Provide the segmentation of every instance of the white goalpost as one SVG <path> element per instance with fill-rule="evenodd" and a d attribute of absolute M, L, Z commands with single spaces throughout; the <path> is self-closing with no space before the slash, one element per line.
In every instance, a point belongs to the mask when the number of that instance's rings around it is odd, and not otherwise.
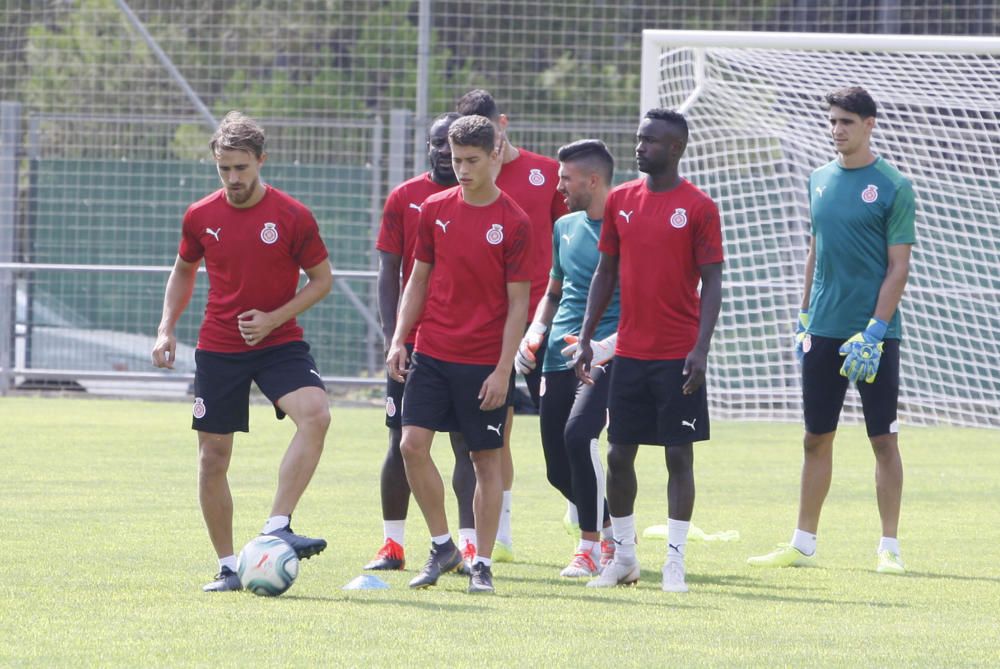
<path fill-rule="evenodd" d="M 862 85 L 880 105 L 872 147 L 912 180 L 917 200 L 917 243 L 903 305 L 900 420 L 912 424 L 944 423 L 1000 428 L 1000 57 L 1000 38 L 990 38 L 644 30 L 640 113 L 658 106 L 683 110 L 691 125 L 691 137 L 681 172 L 715 199 L 721 209 L 726 253 L 723 308 L 710 359 L 710 396 L 714 415 L 737 419 L 800 420 L 800 383 L 790 337 L 802 291 L 802 274 L 809 236 L 807 181 L 810 171 L 836 157 L 827 129 L 823 94 L 841 86 Z M 849 421 L 861 418 L 857 394 L 849 390 L 843 418 Z"/>

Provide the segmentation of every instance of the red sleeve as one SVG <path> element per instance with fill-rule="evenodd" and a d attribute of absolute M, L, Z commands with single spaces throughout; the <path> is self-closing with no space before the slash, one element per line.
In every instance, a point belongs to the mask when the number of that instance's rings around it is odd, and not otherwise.
<path fill-rule="evenodd" d="M 298 214 L 298 242 L 292 252 L 292 256 L 302 268 L 306 269 L 316 266 L 328 257 L 328 252 L 319 232 L 317 223 L 311 212 L 304 207 Z"/>
<path fill-rule="evenodd" d="M 603 222 L 598 246 L 598 250 L 602 253 L 613 256 L 619 256 L 619 239 L 617 229 L 618 212 L 616 210 L 616 199 L 609 196 L 606 201 Z"/>
<path fill-rule="evenodd" d="M 414 259 L 433 265 L 435 256 L 434 239 L 434 217 L 438 210 L 436 206 L 433 207 L 423 206 L 418 219 L 418 224 L 417 237 L 414 252 Z"/>
<path fill-rule="evenodd" d="M 400 256 L 404 254 L 404 238 L 403 211 L 400 206 L 400 199 L 398 189 L 391 192 L 385 203 L 379 231 L 376 243 L 376 249 Z"/>
<path fill-rule="evenodd" d="M 196 229 L 190 207 L 185 213 L 182 224 L 182 235 L 178 250 L 178 255 L 186 262 L 191 263 L 199 261 L 204 255 L 204 248 L 199 239 L 199 235 Z"/>
<path fill-rule="evenodd" d="M 698 266 L 723 262 L 723 252 L 721 236 L 721 223 L 718 209 L 714 202 L 709 200 L 700 208 L 693 243 L 693 247 L 695 262 Z"/>
<path fill-rule="evenodd" d="M 531 222 L 524 213 L 515 213 L 510 224 L 505 225 L 505 230 L 509 230 L 511 234 L 505 234 L 504 260 L 505 264 L 505 279 L 507 283 L 526 281 L 531 281 L 533 274 L 531 264 Z"/>

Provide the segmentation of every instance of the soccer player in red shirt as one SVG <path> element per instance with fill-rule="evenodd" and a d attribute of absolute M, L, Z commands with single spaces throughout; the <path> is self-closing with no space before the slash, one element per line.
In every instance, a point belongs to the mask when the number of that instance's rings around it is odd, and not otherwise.
<path fill-rule="evenodd" d="M 412 271 L 418 221 L 422 203 L 429 196 L 456 186 L 457 180 L 452 166 L 448 132 L 452 122 L 461 116 L 453 111 L 437 117 L 429 128 L 427 145 L 430 170 L 397 186 L 387 198 L 376 244 L 380 258 L 378 281 L 378 302 L 386 353 L 395 328 L 400 295 Z M 400 448 L 402 422 L 400 409 L 404 386 L 387 375 L 385 423 L 389 430 L 389 446 L 381 469 L 380 488 L 384 535 L 384 542 L 375 558 L 363 567 L 369 570 L 402 570 L 405 566 L 404 539 L 410 492 Z M 460 434 L 454 433 L 452 441 L 457 450 L 452 482 L 459 507 L 459 529 L 461 548 L 474 556 L 475 534 L 473 507 L 475 476 L 471 461 Z M 413 328 L 405 343 L 411 354 L 419 321 Z"/>
<path fill-rule="evenodd" d="M 562 195 L 557 191 L 559 166 L 557 161 L 512 145 L 507 136 L 508 117 L 501 113 L 492 95 L 485 90 L 475 89 L 462 96 L 457 103 L 456 111 L 463 115 L 476 114 L 490 119 L 499 128 L 501 165 L 495 184 L 522 208 L 530 219 L 532 239 L 531 264 L 531 288 L 529 314 L 534 314 L 538 304 L 546 293 L 552 261 L 552 238 L 554 222 L 569 212 Z M 514 473 L 510 444 L 513 416 L 513 406 L 509 409 L 504 436 L 503 464 L 504 468 L 504 500 L 495 553 L 497 561 L 507 562 L 514 559 L 511 525 L 512 489 Z M 534 404 L 538 408 L 542 364 L 545 352 L 544 337 L 539 335 L 534 352 L 539 364 L 524 377 Z"/>
<path fill-rule="evenodd" d="M 723 255 L 719 212 L 712 199 L 678 174 L 678 164 L 688 141 L 688 125 L 682 114 L 662 108 L 647 111 L 637 131 L 636 163 L 646 176 L 615 187 L 607 198 L 599 247 L 601 254 L 589 292 L 576 369 L 586 383 L 593 353 L 590 342 L 616 285 L 620 282 L 620 323 L 609 389 L 608 470 L 607 495 L 616 547 L 614 560 L 588 587 L 606 587 L 637 582 L 641 570 L 636 558 L 633 508 L 637 487 L 634 463 L 639 443 L 664 446 L 668 475 L 668 551 L 662 574 L 663 591 L 686 592 L 684 554 L 695 495 L 693 468 L 693 442 L 709 439 L 709 420 L 705 377 L 709 347 L 720 309 Z"/>
<path fill-rule="evenodd" d="M 487 118 L 471 115 L 454 121 L 449 132 L 453 164 L 461 187 L 428 197 L 421 207 L 414 267 L 403 294 L 402 304 L 387 359 L 388 373 L 399 382 L 407 377 L 402 406 L 402 450 L 409 484 L 433 536 L 430 555 L 421 573 L 409 583 L 413 589 L 436 584 L 440 574 L 460 567 L 463 558 L 448 533 L 443 483 L 429 452 L 435 431 L 460 431 L 469 449 L 476 473 L 475 518 L 477 554 L 471 566 L 469 593 L 492 592 L 492 555 L 502 500 L 501 448 L 512 379 L 513 361 L 527 315 L 530 286 L 530 225 L 524 212 L 493 183 L 493 170 L 498 160 L 495 128 Z M 405 341 L 418 317 L 421 321 L 409 369 Z"/>
<path fill-rule="evenodd" d="M 219 559 L 219 574 L 203 590 L 213 592 L 240 590 L 232 533 L 233 502 L 227 478 L 235 431 L 247 432 L 250 384 L 253 380 L 273 404 L 279 420 L 288 414 L 297 428 L 282 461 L 271 513 L 261 532 L 287 541 L 302 559 L 324 551 L 327 541 L 294 534 L 289 520 L 318 463 L 331 417 L 325 388 L 295 317 L 325 297 L 333 284 L 330 263 L 314 217 L 303 204 L 260 180 L 259 172 L 266 159 L 264 130 L 253 120 L 238 112 L 228 113 L 209 142 L 223 188 L 191 205 L 184 216 L 178 255 L 166 286 L 162 316 L 152 356 L 154 366 L 173 368 L 176 346 L 175 325 L 190 301 L 200 263 L 204 259 L 210 283 L 206 308 L 197 346 L 192 427 L 199 433 L 199 498 L 208 533 Z M 305 271 L 309 281 L 298 290 L 300 269 Z"/>

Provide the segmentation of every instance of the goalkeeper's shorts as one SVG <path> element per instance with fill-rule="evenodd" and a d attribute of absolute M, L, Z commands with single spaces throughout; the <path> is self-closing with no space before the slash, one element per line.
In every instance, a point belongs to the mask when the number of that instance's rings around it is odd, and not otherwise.
<path fill-rule="evenodd" d="M 838 353 L 844 340 L 810 335 L 811 345 L 802 362 L 802 387 L 804 422 L 807 432 L 814 434 L 825 434 L 836 430 L 850 380 L 839 373 L 845 358 Z M 886 339 L 883 344 L 883 351 L 874 383 L 869 384 L 861 380 L 856 384 L 860 395 L 868 437 L 874 437 L 898 432 L 897 411 L 899 388 L 899 339 Z"/>
<path fill-rule="evenodd" d="M 401 416 L 401 407 L 404 389 L 404 383 L 395 380 L 386 373 L 385 426 L 391 429 L 400 429 L 402 425 Z M 406 346 L 408 359 L 412 359 L 413 347 L 413 343 L 407 343 Z"/>

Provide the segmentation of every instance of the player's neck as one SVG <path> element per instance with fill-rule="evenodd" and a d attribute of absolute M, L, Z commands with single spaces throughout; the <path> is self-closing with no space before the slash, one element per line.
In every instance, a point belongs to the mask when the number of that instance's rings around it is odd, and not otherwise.
<path fill-rule="evenodd" d="M 600 221 L 603 219 L 604 209 L 604 205 L 607 195 L 607 190 L 603 190 L 602 192 L 595 193 L 592 199 L 590 207 L 587 208 L 586 215 L 591 221 Z"/>
<path fill-rule="evenodd" d="M 868 146 L 866 146 L 850 154 L 838 153 L 838 162 L 841 167 L 848 169 L 855 169 L 865 167 L 876 161 L 877 157 Z"/>
<path fill-rule="evenodd" d="M 500 189 L 493 182 L 489 182 L 474 190 L 462 185 L 462 197 L 463 201 L 472 206 L 483 207 L 493 204 L 499 197 L 501 193 Z"/>
<path fill-rule="evenodd" d="M 504 141 L 504 146 L 502 164 L 506 164 L 515 160 L 519 157 L 520 153 L 519 149 L 508 141 Z"/>
<path fill-rule="evenodd" d="M 648 190 L 652 192 L 664 192 L 672 190 L 678 186 L 682 182 L 675 165 L 673 167 L 661 173 L 655 174 L 646 174 L 646 185 Z"/>

